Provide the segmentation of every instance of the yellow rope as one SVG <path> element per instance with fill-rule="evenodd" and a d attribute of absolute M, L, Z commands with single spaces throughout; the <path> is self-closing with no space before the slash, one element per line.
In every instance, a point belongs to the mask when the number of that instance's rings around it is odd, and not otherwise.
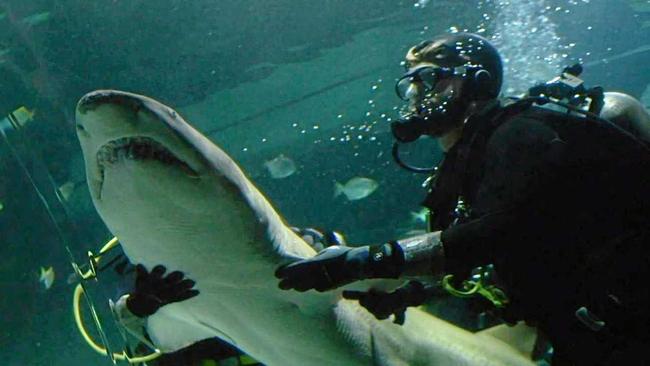
<path fill-rule="evenodd" d="M 240 364 L 243 365 L 260 365 L 260 363 L 258 361 L 251 357 L 247 355 L 241 355 L 239 358 Z"/>
<path fill-rule="evenodd" d="M 108 350 L 105 348 L 97 344 L 89 335 L 83 323 L 81 315 L 81 308 L 80 304 L 82 295 L 84 294 L 84 290 L 81 284 L 76 285 L 73 297 L 73 310 L 75 321 L 79 331 L 86 342 L 92 349 L 104 356 L 108 356 Z M 118 240 L 114 237 L 101 249 L 98 256 L 94 256 L 89 251 L 89 256 L 91 259 L 91 268 L 85 273 L 78 273 L 84 281 L 96 277 L 95 265 L 99 263 L 101 256 L 113 248 L 118 245 Z M 126 361 L 130 363 L 137 363 L 148 362 L 161 356 L 163 352 L 156 350 L 149 355 L 131 358 L 123 351 L 122 353 L 113 353 L 113 358 L 120 361 Z M 78 270 L 78 266 L 74 268 Z"/>
<path fill-rule="evenodd" d="M 77 284 L 74 292 L 73 303 L 73 308 L 75 320 L 79 330 L 84 339 L 96 352 L 106 354 L 106 349 L 96 344 L 86 331 L 81 318 L 80 307 L 79 305 L 81 297 L 84 292 L 81 284 Z"/>

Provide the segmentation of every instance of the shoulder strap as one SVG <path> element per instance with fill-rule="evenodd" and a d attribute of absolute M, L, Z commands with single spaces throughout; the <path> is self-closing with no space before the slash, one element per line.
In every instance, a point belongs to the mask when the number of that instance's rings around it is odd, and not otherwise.
<path fill-rule="evenodd" d="M 422 205 L 430 209 L 431 215 L 429 222 L 431 230 L 441 230 L 450 224 L 448 217 L 454 209 L 462 189 L 469 161 L 470 153 L 477 148 L 483 149 L 492 134 L 500 125 L 511 117 L 528 109 L 533 103 L 528 100 L 519 100 L 507 99 L 499 101 L 473 116 L 467 122 L 463 137 L 454 151 L 447 154 L 436 173 L 434 183 Z M 499 109 L 494 111 L 494 107 Z"/>

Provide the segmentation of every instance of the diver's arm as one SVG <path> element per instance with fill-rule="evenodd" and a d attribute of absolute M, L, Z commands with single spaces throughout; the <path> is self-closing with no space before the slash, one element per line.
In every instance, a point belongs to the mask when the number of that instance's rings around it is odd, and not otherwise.
<path fill-rule="evenodd" d="M 417 281 L 410 281 L 391 292 L 386 292 L 371 288 L 369 291 L 353 291 L 347 290 L 342 293 L 343 297 L 350 300 L 357 300 L 359 304 L 375 316 L 379 320 L 387 319 L 390 315 L 394 315 L 394 323 L 402 325 L 405 319 L 405 312 L 408 307 L 420 306 L 440 292 L 438 286 L 427 284 Z"/>
<path fill-rule="evenodd" d="M 341 246 L 328 248 L 320 252 L 314 257 L 282 266 L 276 272 L 276 277 L 280 278 L 279 288 L 286 289 L 326 291 L 361 279 L 374 278 L 425 277 L 438 276 L 447 272 L 457 272 L 492 262 L 493 248 L 517 229 L 517 225 L 527 225 L 532 221 L 526 203 L 548 180 L 553 180 L 555 159 L 562 154 L 563 142 L 557 138 L 557 134 L 537 120 L 517 119 L 506 123 L 495 132 L 486 152 L 487 169 L 478 194 L 483 214 L 468 222 L 443 231 L 428 233 L 383 244 L 358 247 L 354 248 Z"/>
<path fill-rule="evenodd" d="M 444 247 L 441 238 L 441 231 L 436 231 L 398 240 L 391 242 L 396 248 L 395 255 L 399 256 L 402 267 L 400 273 L 400 277 L 406 278 L 437 277 L 443 274 L 445 270 L 445 256 Z"/>
<path fill-rule="evenodd" d="M 358 247 L 334 246 L 326 248 L 312 258 L 302 260 L 279 267 L 275 274 L 280 279 L 279 288 L 284 289 L 295 289 L 299 291 L 306 291 L 313 288 L 319 291 L 326 291 L 358 280 L 372 278 L 388 278 L 411 277 L 439 275 L 443 272 L 443 262 L 444 256 L 440 239 L 440 232 L 434 232 L 382 244 Z"/>

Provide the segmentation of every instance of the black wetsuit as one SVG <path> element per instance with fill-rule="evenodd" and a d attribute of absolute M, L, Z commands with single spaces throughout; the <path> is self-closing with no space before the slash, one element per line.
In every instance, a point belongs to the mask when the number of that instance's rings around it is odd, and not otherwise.
<path fill-rule="evenodd" d="M 615 364 L 631 357 L 643 356 L 643 345 L 648 346 L 649 295 L 645 282 L 650 276 L 648 240 L 650 236 L 650 152 L 608 125 L 583 118 L 534 107 L 506 112 L 498 107 L 468 121 L 461 140 L 446 155 L 431 193 L 424 204 L 432 210 L 432 229 L 441 230 L 446 259 L 447 272 L 465 274 L 474 267 L 492 263 L 512 302 L 506 312 L 511 320 L 522 319 L 536 323 L 553 343 L 556 364 Z M 606 322 L 606 327 L 598 331 L 591 330 L 575 316 L 575 311 L 583 306 Z M 457 218 L 454 212 L 459 196 L 470 206 L 469 216 Z"/>
<path fill-rule="evenodd" d="M 207 364 L 214 365 L 218 365 L 223 361 L 233 359 L 227 363 L 231 365 L 235 363 L 241 366 L 245 365 L 250 366 L 264 366 L 250 359 L 242 360 L 243 354 L 240 350 L 224 341 L 217 338 L 210 338 L 193 344 L 176 352 L 164 354 L 159 358 L 147 365 L 166 366 L 197 366 Z"/>

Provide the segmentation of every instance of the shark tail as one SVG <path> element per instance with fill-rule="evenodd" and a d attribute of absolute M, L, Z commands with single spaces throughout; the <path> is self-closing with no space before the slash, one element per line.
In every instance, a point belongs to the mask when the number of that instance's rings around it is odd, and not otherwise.
<path fill-rule="evenodd" d="M 419 220 L 419 216 L 417 212 L 415 212 L 411 211 L 410 213 L 411 221 L 413 222 L 417 222 Z"/>
<path fill-rule="evenodd" d="M 337 181 L 335 181 L 334 198 L 338 197 L 339 196 L 344 193 L 344 186 L 340 183 Z"/>

